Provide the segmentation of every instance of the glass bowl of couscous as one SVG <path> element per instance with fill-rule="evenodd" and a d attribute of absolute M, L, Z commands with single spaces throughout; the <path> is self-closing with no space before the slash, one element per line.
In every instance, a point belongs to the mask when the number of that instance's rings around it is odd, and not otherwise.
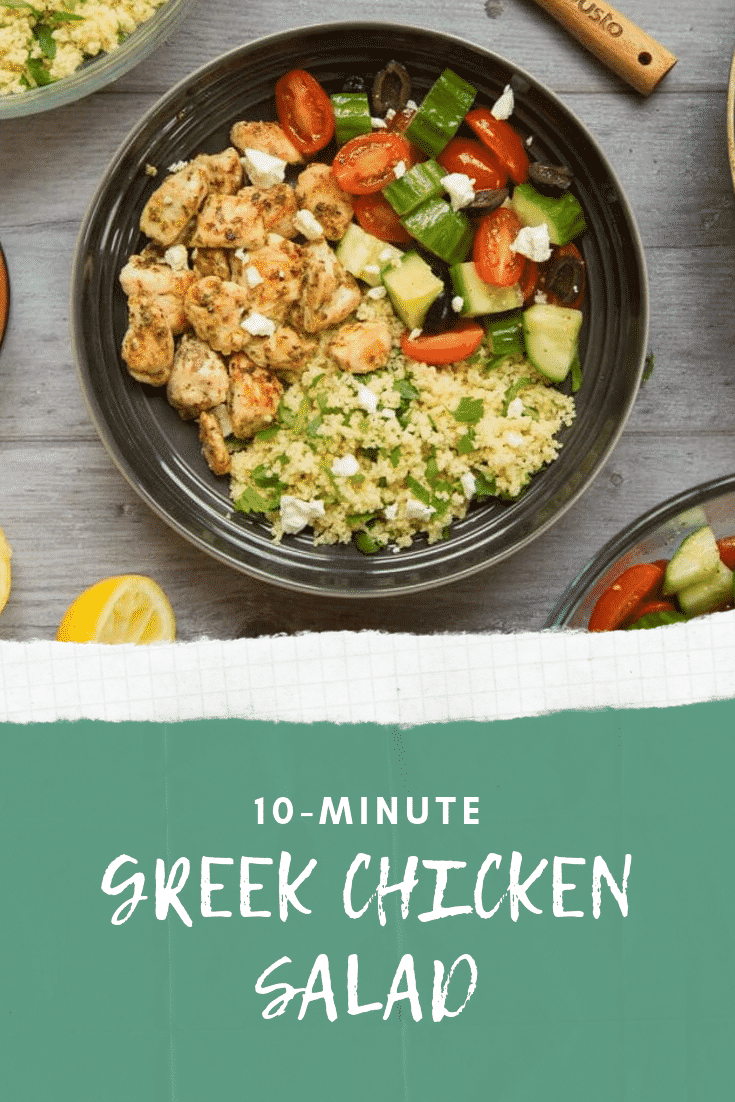
<path fill-rule="evenodd" d="M 0 118 L 18 117 L 51 109 L 76 100 L 108 84 L 139 63 L 171 35 L 196 0 L 33 0 L 8 0 L 0 5 Z"/>

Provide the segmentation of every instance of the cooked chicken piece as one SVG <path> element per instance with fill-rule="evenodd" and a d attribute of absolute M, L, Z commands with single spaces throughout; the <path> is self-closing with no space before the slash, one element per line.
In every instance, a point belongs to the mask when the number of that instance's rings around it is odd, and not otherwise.
<path fill-rule="evenodd" d="M 170 375 L 174 358 L 174 338 L 161 306 L 149 297 L 134 297 L 128 300 L 128 328 L 123 340 L 121 353 L 130 373 L 136 380 L 155 386 L 165 385 Z"/>
<path fill-rule="evenodd" d="M 380 320 L 372 321 L 356 322 L 341 328 L 329 345 L 329 353 L 338 364 L 342 370 L 355 374 L 362 374 L 377 370 L 385 366 L 388 360 L 392 345 L 390 330 L 386 322 Z"/>
<path fill-rule="evenodd" d="M 273 232 L 287 238 L 294 238 L 298 232 L 294 219 L 298 211 L 298 207 L 294 190 L 289 184 L 281 183 L 264 190 L 260 189 L 260 197 L 258 201 L 265 226 L 267 232 Z"/>
<path fill-rule="evenodd" d="M 241 327 L 242 318 L 249 312 L 249 292 L 238 284 L 222 280 L 215 276 L 209 276 L 194 283 L 187 292 L 184 305 L 186 316 L 198 337 L 212 348 L 226 355 L 243 349 L 252 336 Z"/>
<path fill-rule="evenodd" d="M 180 341 L 175 353 L 173 366 L 167 385 L 167 399 L 184 420 L 197 418 L 200 413 L 224 402 L 228 393 L 229 379 L 226 363 L 220 355 L 195 336 L 185 335 Z"/>
<path fill-rule="evenodd" d="M 230 140 L 239 150 L 254 149 L 267 153 L 291 164 L 304 164 L 304 158 L 290 141 L 279 123 L 259 121 L 247 122 L 242 121 L 234 123 L 230 132 Z"/>
<path fill-rule="evenodd" d="M 361 294 L 358 284 L 339 262 L 334 252 L 325 241 L 318 241 L 303 247 L 306 265 L 301 301 L 292 308 L 291 316 L 295 325 L 307 333 L 315 333 L 340 323 L 359 305 Z"/>
<path fill-rule="evenodd" d="M 266 246 L 246 254 L 246 260 L 234 253 L 232 261 L 232 280 L 250 289 L 250 302 L 254 310 L 269 318 L 279 321 L 284 320 L 292 303 L 299 299 L 305 262 L 302 248 L 276 234 L 270 234 Z"/>
<path fill-rule="evenodd" d="M 150 197 L 141 215 L 140 228 L 149 238 L 165 246 L 171 245 L 179 239 L 202 204 L 208 191 L 210 178 L 209 169 L 202 164 L 191 163 L 178 171 L 169 175 Z"/>
<path fill-rule="evenodd" d="M 246 354 L 240 353 L 232 356 L 229 365 L 230 381 L 227 404 L 235 435 L 240 438 L 249 438 L 272 423 L 276 415 L 283 391 L 283 387 L 277 377 L 270 372 L 252 363 Z"/>
<path fill-rule="evenodd" d="M 322 163 L 313 163 L 300 173 L 295 190 L 295 196 L 299 207 L 308 210 L 321 225 L 325 235 L 330 240 L 338 240 L 342 238 L 353 218 L 354 211 L 350 197 L 339 185 L 329 166 Z"/>
<path fill-rule="evenodd" d="M 243 168 L 238 151 L 230 147 L 218 154 L 199 154 L 192 163 L 205 165 L 209 172 L 210 178 L 209 193 L 234 194 L 242 187 L 243 175 Z"/>
<path fill-rule="evenodd" d="M 317 343 L 301 336 L 288 326 L 280 326 L 271 337 L 255 339 L 247 346 L 247 355 L 257 365 L 274 371 L 288 381 L 294 381 L 300 377 L 308 361 L 315 353 Z"/>
<path fill-rule="evenodd" d="M 230 250 L 222 248 L 210 248 L 202 247 L 193 250 L 193 267 L 198 279 L 213 275 L 225 280 L 231 280 L 230 258 L 232 254 Z"/>
<path fill-rule="evenodd" d="M 217 475 L 224 475 L 230 471 L 231 463 L 230 453 L 226 445 L 220 424 L 216 416 L 212 412 L 204 411 L 199 415 L 199 439 L 202 446 L 201 451 L 210 469 Z"/>
<path fill-rule="evenodd" d="M 197 223 L 190 243 L 195 247 L 258 248 L 265 244 L 266 234 L 260 203 L 256 200 L 255 189 L 241 189 L 236 195 L 215 194 L 209 195 L 202 205 L 197 218 Z M 258 200 L 261 193 L 256 193 Z"/>
<path fill-rule="evenodd" d="M 158 259 L 154 251 L 147 249 L 140 254 L 132 254 L 118 276 L 124 292 L 128 297 L 147 297 L 155 301 L 161 308 L 168 324 L 175 335 L 183 332 L 188 325 L 184 310 L 184 296 L 189 286 L 194 282 L 195 276 L 188 266 L 181 268 L 173 268 L 163 259 Z M 168 249 L 166 256 L 176 248 L 182 248 L 186 265 L 186 250 L 181 246 Z"/>

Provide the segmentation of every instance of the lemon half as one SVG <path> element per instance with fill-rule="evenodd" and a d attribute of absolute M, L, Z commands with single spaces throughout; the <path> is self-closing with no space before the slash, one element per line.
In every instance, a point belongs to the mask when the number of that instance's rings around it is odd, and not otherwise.
<path fill-rule="evenodd" d="M 0 612 L 2 612 L 8 600 L 11 588 L 11 561 L 12 551 L 1 528 L 0 529 Z"/>
<path fill-rule="evenodd" d="M 174 641 L 176 632 L 175 616 L 167 597 L 156 582 L 144 575 L 129 574 L 103 579 L 83 592 L 66 611 L 57 631 L 57 642 L 92 642 L 108 644 L 148 644 Z"/>

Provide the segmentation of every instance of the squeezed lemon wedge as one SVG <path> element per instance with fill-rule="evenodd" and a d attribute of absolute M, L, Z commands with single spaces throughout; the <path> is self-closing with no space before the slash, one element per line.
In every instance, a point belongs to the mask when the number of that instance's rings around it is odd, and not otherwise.
<path fill-rule="evenodd" d="M 64 642 L 118 644 L 129 643 L 139 645 L 174 641 L 176 633 L 175 617 L 167 596 L 156 582 L 144 575 L 128 574 L 103 579 L 83 592 L 66 611 L 57 631 L 57 641 Z"/>
<path fill-rule="evenodd" d="M 0 612 L 2 612 L 8 600 L 11 589 L 11 561 L 12 551 L 1 528 L 0 529 Z"/>

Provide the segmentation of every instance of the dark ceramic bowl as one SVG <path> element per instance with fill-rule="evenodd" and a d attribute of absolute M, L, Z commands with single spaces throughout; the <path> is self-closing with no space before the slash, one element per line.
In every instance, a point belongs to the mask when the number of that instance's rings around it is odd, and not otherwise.
<path fill-rule="evenodd" d="M 586 629 L 593 609 L 599 597 L 625 570 L 636 564 L 670 558 L 685 536 L 699 527 L 709 524 L 718 539 L 735 534 L 735 474 L 699 485 L 672 498 L 640 517 L 624 529 L 589 562 L 564 593 L 545 624 L 546 628 Z"/>
<path fill-rule="evenodd" d="M 234 50 L 194 73 L 159 101 L 128 137 L 105 175 L 80 231 L 72 279 L 72 329 L 82 388 L 95 426 L 119 469 L 149 506 L 179 533 L 216 558 L 255 577 L 296 590 L 360 597 L 406 593 L 454 581 L 508 557 L 546 530 L 579 497 L 600 470 L 621 433 L 637 393 L 646 349 L 648 318 L 647 283 L 642 249 L 634 218 L 616 176 L 592 136 L 551 92 L 506 60 L 454 37 L 395 24 L 355 23 L 310 27 L 269 37 Z M 141 386 L 130 377 L 118 353 L 126 326 L 126 305 L 117 277 L 128 255 L 143 245 L 137 219 L 148 196 L 160 181 L 146 174 L 145 165 L 165 167 L 200 152 L 216 152 L 229 145 L 228 130 L 236 119 L 274 118 L 274 85 L 279 76 L 294 68 L 306 68 L 332 93 L 352 74 L 372 75 L 395 57 L 408 67 L 419 100 L 446 66 L 478 87 L 477 104 L 492 104 L 509 82 L 515 91 L 514 127 L 528 138 L 538 160 L 568 165 L 575 177 L 574 189 L 583 207 L 589 228 L 580 240 L 589 273 L 581 351 L 584 375 L 575 423 L 561 434 L 562 456 L 537 476 L 519 501 L 480 503 L 452 527 L 448 540 L 429 546 L 421 537 L 399 554 L 383 552 L 366 558 L 351 545 L 313 547 L 308 531 L 274 545 L 264 522 L 232 511 L 226 480 L 212 476 L 201 457 L 195 427 L 182 421 L 168 404 L 164 392 Z"/>

